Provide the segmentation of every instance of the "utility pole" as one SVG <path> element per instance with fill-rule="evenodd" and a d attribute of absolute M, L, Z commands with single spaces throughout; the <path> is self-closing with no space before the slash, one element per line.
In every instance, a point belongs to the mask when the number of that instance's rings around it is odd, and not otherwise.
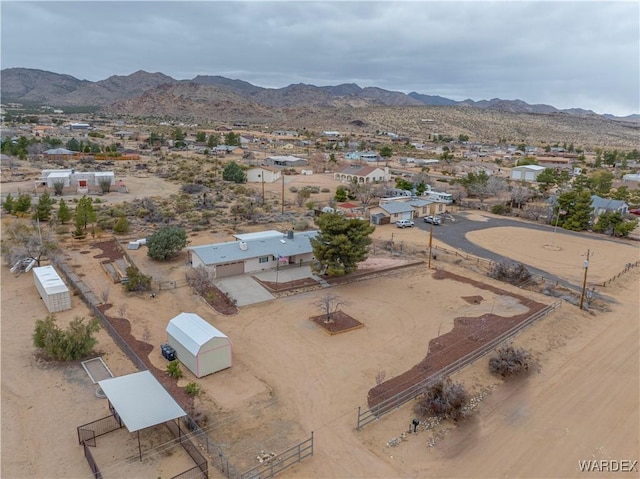
<path fill-rule="evenodd" d="M 285 200 L 284 196 L 285 180 L 284 175 L 281 171 L 282 179 L 282 183 L 281 202 L 281 212 L 283 215 L 284 211 L 284 206 Z"/>
<path fill-rule="evenodd" d="M 263 169 L 261 173 L 262 185 L 262 206 L 264 206 L 265 202 L 265 196 L 264 177 L 264 171 Z"/>
<path fill-rule="evenodd" d="M 435 205 L 436 204 L 432 203 L 430 209 L 430 213 L 432 217 L 432 220 L 430 226 L 429 247 L 429 251 L 428 266 L 429 270 L 431 268 L 432 250 L 433 231 L 435 219 Z"/>
<path fill-rule="evenodd" d="M 586 256 L 587 258 L 584 262 L 584 273 L 582 289 L 579 308 L 582 310 L 585 296 L 587 279 L 587 275 L 588 271 L 590 254 L 590 250 L 588 248 Z"/>

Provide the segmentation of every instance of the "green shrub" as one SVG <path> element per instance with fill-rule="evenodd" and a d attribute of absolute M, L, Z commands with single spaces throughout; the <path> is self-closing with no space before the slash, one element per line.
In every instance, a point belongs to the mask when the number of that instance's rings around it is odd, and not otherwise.
<path fill-rule="evenodd" d="M 144 275 L 139 271 L 137 267 L 133 266 L 129 266 L 126 271 L 127 277 L 127 281 L 125 284 L 125 289 L 128 291 L 147 291 L 151 289 L 151 283 L 152 279 L 151 276 Z"/>
<path fill-rule="evenodd" d="M 125 216 L 121 216 L 115 223 L 113 226 L 113 231 L 116 233 L 120 234 L 125 233 L 129 231 L 129 223 L 126 217 Z"/>
<path fill-rule="evenodd" d="M 54 359 L 64 361 L 71 361 L 81 359 L 86 357 L 90 354 L 97 343 L 97 339 L 92 335 L 100 329 L 100 324 L 96 318 L 91 318 L 87 323 L 84 318 L 77 316 L 73 319 L 66 330 L 59 329 L 56 323 L 56 318 L 54 314 L 49 314 L 45 319 L 37 320 L 32 338 L 35 347 L 39 349 L 47 356 Z"/>
<path fill-rule="evenodd" d="M 501 204 L 496 204 L 498 205 L 493 205 L 490 209 L 491 213 L 497 214 L 500 215 L 509 215 L 511 212 L 511 207 Z"/>
<path fill-rule="evenodd" d="M 181 369 L 180 364 L 178 360 L 174 360 L 174 361 L 169 362 L 166 367 L 166 370 L 169 375 L 173 378 L 178 379 L 182 377 L 183 377 L 183 373 Z"/>
<path fill-rule="evenodd" d="M 297 187 L 293 186 L 289 188 L 289 191 L 293 193 L 297 193 L 299 191 Z"/>

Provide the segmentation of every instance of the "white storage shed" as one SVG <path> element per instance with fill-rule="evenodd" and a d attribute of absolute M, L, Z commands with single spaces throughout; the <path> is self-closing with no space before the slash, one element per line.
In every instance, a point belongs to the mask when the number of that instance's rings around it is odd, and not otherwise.
<path fill-rule="evenodd" d="M 54 313 L 71 309 L 71 292 L 52 265 L 45 266 L 33 268 L 33 272 L 34 282 L 41 297 L 50 313 Z"/>
<path fill-rule="evenodd" d="M 198 378 L 214 373 L 232 366 L 232 344 L 228 337 L 195 313 L 182 313 L 169 321 L 167 328 L 168 344 L 175 350 L 177 359 L 181 362 Z"/>

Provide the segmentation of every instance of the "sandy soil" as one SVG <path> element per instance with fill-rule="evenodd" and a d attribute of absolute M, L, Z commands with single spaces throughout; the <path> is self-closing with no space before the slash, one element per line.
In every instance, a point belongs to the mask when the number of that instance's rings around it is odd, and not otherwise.
<path fill-rule="evenodd" d="M 392 275 L 331 288 L 331 292 L 345 299 L 344 311 L 365 324 L 364 328 L 331 337 L 308 319 L 320 312 L 312 305 L 326 290 L 315 291 L 242 308 L 238 316 L 220 317 L 185 287 L 160 292 L 156 298 L 126 294 L 119 286 L 110 284 L 89 244 L 76 244 L 67 259 L 97 293 L 110 289 L 108 301 L 131 321 L 133 334 L 155 346 L 149 358 L 161 369 L 166 363 L 159 353 L 168 320 L 182 311 L 196 312 L 231 337 L 234 347 L 234 367 L 198 381 L 206 392 L 197 404 L 207 413 L 209 433 L 241 471 L 256 464 L 255 456 L 260 450 L 277 451 L 315 431 L 315 456 L 284 473 L 282 477 L 577 477 L 577 460 L 597 458 L 638 459 L 639 356 L 639 272 L 634 270 L 603 291 L 616 300 L 610 313 L 593 316 L 567 304 L 517 337 L 516 342 L 533 350 L 542 368 L 528 380 L 505 384 L 488 375 L 483 360 L 465 369 L 456 377 L 473 391 L 496 385 L 470 422 L 450 429 L 433 449 L 426 446 L 431 433 L 421 432 L 394 449 L 386 446 L 388 440 L 406 430 L 412 416 L 410 404 L 356 433 L 356 407 L 366 405 L 367 393 L 382 370 L 388 378 L 398 375 L 423 359 L 430 339 L 451 329 L 453 317 L 493 313 L 508 315 L 521 311 L 511 301 L 467 284 L 433 279 L 425 266 L 396 271 Z M 16 279 L 2 267 L 2 477 L 87 477 L 91 474 L 76 439 L 76 426 L 106 415 L 106 403 L 95 398 L 94 388 L 79 364 L 55 365 L 38 360 L 30 343 L 34 322 L 47 314 L 28 273 Z M 158 455 L 159 461 L 125 465 L 124 458 L 138 453 L 128 440 L 98 439 L 99 465 L 112 472 L 105 477 L 165 477 L 178 472 L 167 468 L 178 455 Z M 141 250 L 132 253 L 142 272 L 163 278 L 181 278 L 187 267 L 184 256 L 162 266 L 148 261 Z M 99 332 L 99 350 L 116 376 L 136 371 L 104 331 Z M 532 264 L 542 266 L 558 264 L 554 252 L 544 248 L 541 239 L 531 236 L 526 241 L 540 253 L 532 257 Z M 394 240 L 425 244 L 425 231 L 393 228 Z M 500 232 L 498 245 L 522 243 L 519 228 Z M 628 250 L 615 244 L 606 254 L 610 262 L 627 261 Z M 73 310 L 59 315 L 61 323 L 88 312 L 76 296 Z M 592 274 L 607 276 L 606 264 L 595 263 Z M 147 445 L 157 447 L 164 437 L 149 434 Z M 579 256 L 584 246 L 567 244 L 566 251 Z M 481 304 L 471 304 L 462 297 L 483 295 Z M 525 293 L 540 302 L 551 303 L 550 297 Z M 476 240 L 496 249 L 495 238 Z M 387 240 L 392 226 L 375 232 Z M 468 276 L 487 281 L 486 277 L 469 272 Z M 497 282 L 506 291 L 523 292 Z M 182 384 L 195 379 L 187 372 Z M 198 242 L 208 239 L 198 234 Z"/>

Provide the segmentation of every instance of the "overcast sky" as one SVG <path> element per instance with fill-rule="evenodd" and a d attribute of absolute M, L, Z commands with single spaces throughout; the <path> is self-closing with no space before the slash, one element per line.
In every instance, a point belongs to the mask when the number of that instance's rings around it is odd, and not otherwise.
<path fill-rule="evenodd" d="M 547 103 L 562 109 L 576 107 L 620 115 L 640 113 L 640 2 L 541 1 L 475 2 L 309 2 L 303 1 L 259 2 L 115 2 L 38 2 L 1 1 L 1 68 L 18 67 L 36 68 L 94 81 L 141 70 L 164 73 L 176 79 L 190 79 L 198 75 L 217 75 L 244 80 L 262 87 L 280 88 L 293 83 L 306 83 L 320 86 L 353 83 L 409 93 L 413 91 L 455 99 L 520 99 L 530 103 Z"/>

